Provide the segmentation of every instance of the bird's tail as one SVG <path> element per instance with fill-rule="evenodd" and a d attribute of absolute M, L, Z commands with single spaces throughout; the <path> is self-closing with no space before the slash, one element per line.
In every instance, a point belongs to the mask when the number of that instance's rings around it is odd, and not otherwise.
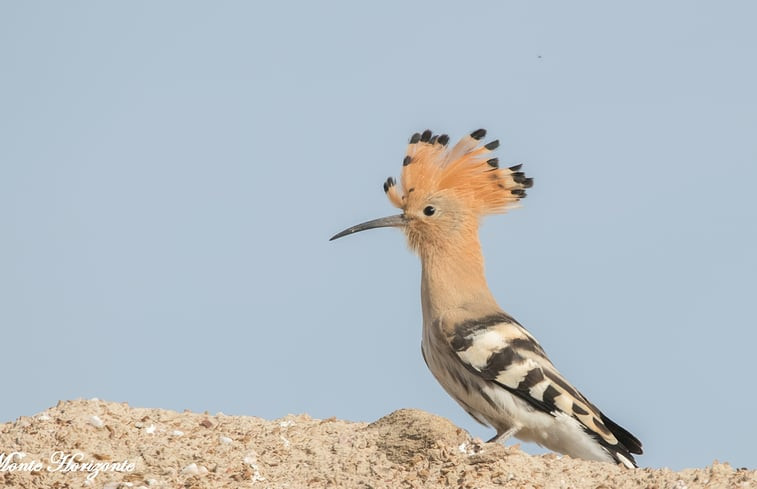
<path fill-rule="evenodd" d="M 637 466 L 634 458 L 632 454 L 643 454 L 641 442 L 635 436 L 603 414 L 601 414 L 601 421 L 612 433 L 619 442 L 614 445 L 606 445 L 605 447 L 617 462 L 622 463 L 631 469 Z"/>
<path fill-rule="evenodd" d="M 620 443 L 624 445 L 629 452 L 635 454 L 641 454 L 643 453 L 641 441 L 625 429 L 604 415 L 602 414 L 601 419 L 607 428 L 613 433 Z"/>

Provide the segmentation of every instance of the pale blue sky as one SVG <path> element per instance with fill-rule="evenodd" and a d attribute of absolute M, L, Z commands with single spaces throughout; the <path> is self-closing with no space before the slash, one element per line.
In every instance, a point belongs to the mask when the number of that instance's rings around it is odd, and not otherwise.
<path fill-rule="evenodd" d="M 420 356 L 419 265 L 396 230 L 375 230 L 329 244 L 330 235 L 354 223 L 394 212 L 380 187 L 388 175 L 398 176 L 408 135 L 425 127 L 457 137 L 481 126 L 503 141 L 497 156 L 505 163 L 521 163 L 536 182 L 520 210 L 485 221 L 482 237 L 490 285 L 501 304 L 539 339 L 559 369 L 601 409 L 644 441 L 643 466 L 700 467 L 716 459 L 756 468 L 755 295 L 757 288 L 757 119 L 756 8 L 752 2 L 632 2 L 374 2 L 3 2 L 0 6 L 0 300 L 3 382 L 0 422 L 39 412 L 63 399 L 97 397 L 138 406 L 276 417 L 292 412 L 370 422 L 403 406 L 419 408 L 447 417 L 476 436 L 491 437 L 441 391 Z"/>

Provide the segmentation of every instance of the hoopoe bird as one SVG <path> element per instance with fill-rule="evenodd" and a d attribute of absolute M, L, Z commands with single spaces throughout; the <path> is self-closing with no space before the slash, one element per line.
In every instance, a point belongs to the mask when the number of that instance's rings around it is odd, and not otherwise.
<path fill-rule="evenodd" d="M 422 355 L 428 367 L 441 386 L 477 421 L 497 430 L 490 442 L 503 441 L 512 436 L 573 457 L 619 463 L 631 468 L 637 467 L 633 454 L 642 454 L 642 444 L 636 437 L 604 415 L 559 373 L 534 337 L 518 322 L 499 307 L 487 285 L 478 231 L 479 221 L 488 214 L 505 212 L 523 199 L 534 180 L 523 175 L 520 164 L 502 169 L 492 153 L 500 144 L 497 140 L 482 144 L 487 131 L 479 129 L 466 136 L 450 149 L 448 135 L 433 135 L 430 130 L 412 135 L 403 163 L 400 185 L 390 176 L 382 186 L 391 203 L 401 210 L 401 214 L 369 221 L 349 228 L 333 236 L 332 240 L 365 230 L 382 227 L 397 227 L 404 231 L 410 248 L 419 255 L 422 265 L 421 291 L 423 320 Z"/>

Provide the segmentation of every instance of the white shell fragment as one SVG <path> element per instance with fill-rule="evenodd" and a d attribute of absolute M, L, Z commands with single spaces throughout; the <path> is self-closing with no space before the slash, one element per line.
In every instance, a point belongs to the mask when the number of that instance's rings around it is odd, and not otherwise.
<path fill-rule="evenodd" d="M 88 423 L 97 428 L 101 428 L 104 426 L 104 422 L 97 415 L 93 415 L 88 419 Z"/>
<path fill-rule="evenodd" d="M 260 473 L 259 468 L 257 464 L 257 454 L 255 451 L 251 451 L 243 460 L 245 464 L 247 464 L 252 468 L 254 472 L 251 478 L 252 482 L 265 481 L 266 479 Z"/>
<path fill-rule="evenodd" d="M 209 471 L 205 466 L 201 465 L 199 466 L 195 463 L 191 463 L 185 467 L 181 470 L 181 474 L 188 475 L 206 475 Z"/>

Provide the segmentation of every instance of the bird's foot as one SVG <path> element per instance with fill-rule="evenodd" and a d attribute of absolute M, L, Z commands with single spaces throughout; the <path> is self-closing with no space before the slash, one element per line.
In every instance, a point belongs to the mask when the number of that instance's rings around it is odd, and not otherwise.
<path fill-rule="evenodd" d="M 503 432 L 499 432 L 493 437 L 486 443 L 491 443 L 504 442 L 518 432 L 520 428 L 511 428 L 508 430 Z"/>

